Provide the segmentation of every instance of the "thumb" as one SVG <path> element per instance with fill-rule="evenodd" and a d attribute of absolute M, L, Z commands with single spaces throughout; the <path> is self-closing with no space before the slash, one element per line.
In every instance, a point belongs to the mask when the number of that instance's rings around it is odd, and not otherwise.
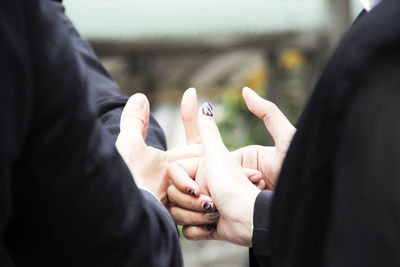
<path fill-rule="evenodd" d="M 198 110 L 196 88 L 190 88 L 186 90 L 182 98 L 181 105 L 181 115 L 185 131 L 186 138 L 187 142 L 187 145 L 196 144 L 200 143 L 200 139 L 197 128 L 197 118 Z"/>
<path fill-rule="evenodd" d="M 214 111 L 211 103 L 207 102 L 202 105 L 198 114 L 198 119 L 197 121 L 199 134 L 202 142 L 204 146 L 204 151 L 206 158 L 212 159 L 217 157 L 223 153 L 228 152 L 223 142 L 219 131 L 214 119 Z"/>
<path fill-rule="evenodd" d="M 126 139 L 137 144 L 145 145 L 144 141 L 146 138 L 148 128 L 149 120 L 149 114 L 150 112 L 149 103 L 147 98 L 144 94 L 138 93 L 130 97 L 121 115 L 120 130 L 120 136 L 122 136 Z"/>
<path fill-rule="evenodd" d="M 275 104 L 262 98 L 255 92 L 248 87 L 244 87 L 242 93 L 249 110 L 255 115 L 264 121 L 266 127 L 274 140 L 276 146 L 279 147 L 286 146 L 289 141 L 289 144 L 296 130 L 295 128 L 284 115 Z"/>

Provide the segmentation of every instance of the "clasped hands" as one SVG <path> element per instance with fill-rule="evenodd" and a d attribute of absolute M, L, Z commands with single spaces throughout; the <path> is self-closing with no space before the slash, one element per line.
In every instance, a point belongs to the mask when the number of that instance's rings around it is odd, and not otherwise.
<path fill-rule="evenodd" d="M 121 122 L 121 131 L 116 143 L 117 148 L 130 169 L 137 185 L 153 192 L 169 210 L 176 223 L 183 226 L 183 233 L 186 238 L 193 240 L 204 240 L 209 239 L 226 241 L 243 246 L 251 247 L 254 203 L 259 192 L 264 189 L 273 190 L 275 186 L 284 159 L 293 136 L 296 130 L 277 107 L 272 103 L 259 97 L 255 92 L 248 88 L 244 88 L 242 93 L 245 101 L 250 111 L 263 120 L 275 143 L 275 147 L 255 146 L 250 146 L 242 148 L 233 152 L 229 152 L 224 145 L 215 122 L 213 109 L 210 103 L 204 103 L 198 113 L 197 106 L 197 98 L 195 89 L 188 89 L 182 98 L 181 111 L 187 142 L 185 147 L 164 152 L 146 145 L 144 141 L 146 137 L 149 118 L 149 104 L 146 97 L 140 93 L 131 97 L 122 113 Z"/>

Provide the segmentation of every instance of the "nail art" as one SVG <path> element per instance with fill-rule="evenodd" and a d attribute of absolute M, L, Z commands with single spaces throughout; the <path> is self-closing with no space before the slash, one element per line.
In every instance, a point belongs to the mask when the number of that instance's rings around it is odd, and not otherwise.
<path fill-rule="evenodd" d="M 215 212 L 211 213 L 205 213 L 204 216 L 206 219 L 211 220 L 217 219 L 220 215 L 219 212 Z"/>
<path fill-rule="evenodd" d="M 212 231 L 216 230 L 217 229 L 217 225 L 214 223 L 212 224 L 210 224 L 206 225 L 207 230 Z"/>
<path fill-rule="evenodd" d="M 195 190 L 194 190 L 190 188 L 186 190 L 188 191 L 187 192 L 191 195 L 195 197 L 197 197 Z"/>
<path fill-rule="evenodd" d="M 202 105 L 202 111 L 203 115 L 211 117 L 214 117 L 214 113 L 212 105 L 210 102 L 207 102 Z"/>
<path fill-rule="evenodd" d="M 208 212 L 212 212 L 213 210 L 213 204 L 210 202 L 204 202 L 202 205 L 203 209 Z"/>

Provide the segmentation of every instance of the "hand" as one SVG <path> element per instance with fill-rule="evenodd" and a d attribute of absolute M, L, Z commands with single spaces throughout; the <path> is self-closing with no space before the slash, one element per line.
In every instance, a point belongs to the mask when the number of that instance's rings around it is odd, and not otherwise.
<path fill-rule="evenodd" d="M 174 183 L 179 190 L 183 191 L 187 184 L 195 183 L 192 179 L 205 181 L 210 194 L 215 204 L 218 208 L 219 214 L 218 226 L 215 231 L 209 227 L 208 229 L 203 226 L 186 226 L 184 229 L 185 236 L 194 239 L 211 239 L 224 240 L 237 244 L 247 246 L 251 246 L 253 208 L 255 200 L 260 190 L 251 183 L 242 168 L 239 161 L 233 158 L 225 147 L 219 134 L 218 129 L 213 118 L 213 112 L 209 103 L 202 106 L 202 114 L 198 115 L 198 127 L 200 135 L 204 148 L 205 157 L 201 158 L 183 160 L 170 164 L 168 168 L 168 173 L 169 177 Z"/>
<path fill-rule="evenodd" d="M 261 178 L 268 177 L 265 181 L 267 182 L 269 189 L 273 189 L 284 158 L 293 135 L 295 133 L 295 129 L 278 109 L 271 102 L 264 100 L 248 88 L 244 88 L 243 95 L 250 110 L 256 115 L 262 118 L 267 127 L 270 131 L 276 143 L 276 147 L 250 146 L 233 152 L 233 159 L 240 163 L 250 181 L 257 183 L 260 189 L 264 189 L 265 183 Z M 208 214 L 203 211 L 211 212 L 216 209 L 211 204 L 213 203 L 204 201 L 203 194 L 198 198 L 185 194 L 188 187 L 193 188 L 192 191 L 204 191 L 208 193 L 208 189 L 202 190 L 199 188 L 207 188 L 203 179 L 192 176 L 199 184 L 204 184 L 200 187 L 194 181 L 183 175 L 180 164 L 191 165 L 187 161 L 179 163 L 175 166 L 171 165 L 169 169 L 170 175 L 179 179 L 172 179 L 174 183 L 168 189 L 168 196 L 175 205 L 170 208 L 170 212 L 178 224 L 185 225 L 183 229 L 184 235 L 190 239 L 208 239 L 213 238 L 212 231 L 216 227 L 213 223 L 219 215 L 214 213 Z M 254 169 L 261 171 L 263 175 L 254 172 Z M 207 225 L 208 228 L 195 225 Z M 275 124 L 282 124 L 281 129 Z M 213 207 L 214 209 L 207 209 L 207 207 Z M 183 177 L 181 180 L 177 177 Z"/>
<path fill-rule="evenodd" d="M 268 190 L 274 190 L 282 165 L 284 159 L 296 130 L 293 126 L 275 104 L 260 97 L 254 91 L 247 87 L 244 87 L 242 93 L 245 101 L 250 111 L 258 117 L 263 120 L 265 125 L 272 137 L 275 143 L 275 147 L 255 146 L 250 146 L 239 149 L 233 153 L 242 163 L 242 167 L 256 169 L 260 171 L 265 179 L 265 182 Z"/>
<path fill-rule="evenodd" d="M 166 191 L 169 183 L 166 174 L 166 169 L 168 164 L 173 161 L 189 157 L 197 157 L 202 155 L 202 148 L 197 145 L 189 146 L 182 148 L 173 149 L 165 152 L 152 147 L 145 144 L 148 127 L 150 110 L 149 103 L 145 95 L 141 94 L 134 94 L 128 101 L 122 113 L 120 127 L 120 133 L 116 142 L 116 147 L 129 168 L 134 178 L 135 182 L 139 187 L 143 187 L 154 193 L 161 201 L 165 205 L 167 205 Z M 188 131 L 191 131 L 190 123 L 184 120 L 183 122 Z M 192 98 L 188 98 L 187 101 L 192 101 Z"/>

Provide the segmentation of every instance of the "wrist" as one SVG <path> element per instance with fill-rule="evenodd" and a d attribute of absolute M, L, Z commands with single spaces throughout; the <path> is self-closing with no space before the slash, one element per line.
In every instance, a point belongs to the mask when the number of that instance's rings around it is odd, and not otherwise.
<path fill-rule="evenodd" d="M 140 180 L 140 179 L 135 180 L 135 181 L 139 189 L 147 191 L 160 201 L 164 206 L 166 206 L 168 201 L 167 197 L 166 190 L 163 190 L 157 186 L 155 187 L 150 184 L 141 183 Z"/>
<path fill-rule="evenodd" d="M 261 191 L 256 187 L 252 185 L 253 189 L 246 191 L 246 195 L 244 195 L 236 198 L 241 200 L 241 203 L 235 207 L 232 207 L 236 210 L 235 214 L 235 218 L 231 218 L 232 226 L 232 231 L 234 240 L 230 241 L 240 246 L 251 247 L 252 245 L 253 227 L 253 223 L 254 207 L 256 199 L 258 195 Z"/>
<path fill-rule="evenodd" d="M 253 226 L 254 224 L 253 217 L 254 219 L 254 210 L 255 202 L 259 193 L 262 191 L 257 188 L 255 186 L 253 191 L 252 189 L 248 196 L 246 207 L 247 211 L 245 216 L 243 216 L 243 236 L 242 238 L 244 246 L 248 247 L 252 247 Z"/>

